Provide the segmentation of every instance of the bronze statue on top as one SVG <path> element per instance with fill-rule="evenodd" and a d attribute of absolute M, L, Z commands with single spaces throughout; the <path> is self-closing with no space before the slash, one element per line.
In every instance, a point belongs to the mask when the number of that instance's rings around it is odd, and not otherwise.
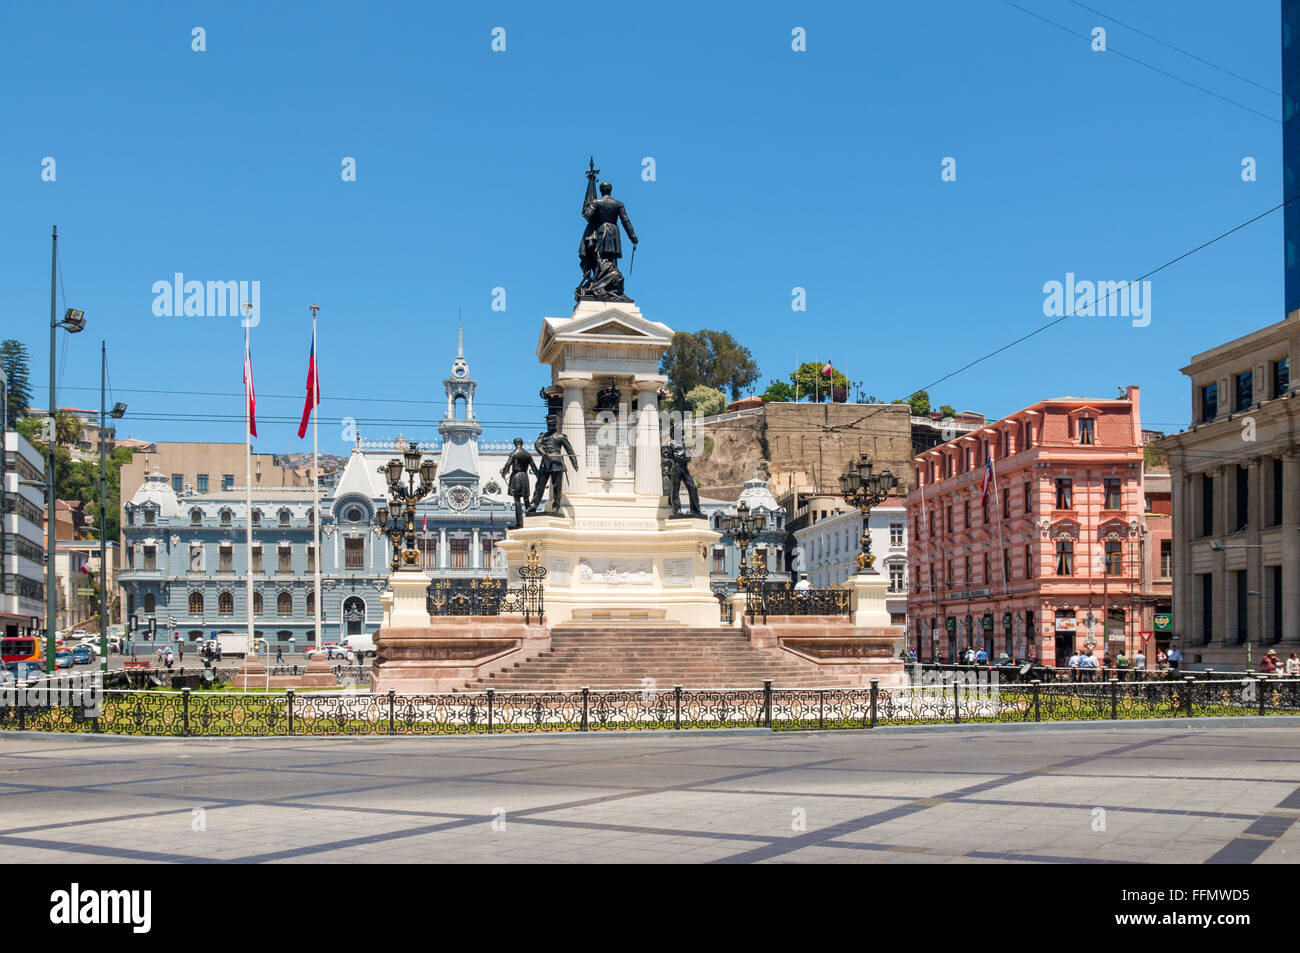
<path fill-rule="evenodd" d="M 707 518 L 700 508 L 699 496 L 696 483 L 689 471 L 690 454 L 683 441 L 666 443 L 661 449 L 661 455 L 663 472 L 669 483 L 668 500 L 673 516 L 682 516 L 680 504 L 680 490 L 684 484 L 687 490 L 690 509 L 688 515 L 693 518 Z"/>
<path fill-rule="evenodd" d="M 600 182 L 598 198 L 596 180 L 599 174 L 592 157 L 587 173 L 587 186 L 582 212 L 587 224 L 580 242 L 579 255 L 583 278 L 575 292 L 575 300 L 588 299 L 631 302 L 624 294 L 624 278 L 618 266 L 622 253 L 620 222 L 633 246 L 633 262 L 638 241 L 623 203 L 612 197 L 612 186 L 608 181 Z"/>
<path fill-rule="evenodd" d="M 529 479 L 530 470 L 536 476 L 540 476 L 538 469 L 531 456 L 523 447 L 523 439 L 516 437 L 514 441 L 514 449 L 509 455 L 501 470 L 501 476 L 506 477 L 509 470 L 508 491 L 514 502 L 515 508 L 515 528 L 522 528 L 524 509 L 528 502 L 530 492 Z"/>
<path fill-rule="evenodd" d="M 578 469 L 578 461 L 572 446 L 565 435 L 560 431 L 558 417 L 550 414 L 547 418 L 547 431 L 539 435 L 535 443 L 535 448 L 542 460 L 538 469 L 538 477 L 531 502 L 527 510 L 528 515 L 536 513 L 548 482 L 551 488 L 551 513 L 561 513 L 560 498 L 563 490 L 564 468 L 564 457 L 566 453 L 576 473 Z"/>

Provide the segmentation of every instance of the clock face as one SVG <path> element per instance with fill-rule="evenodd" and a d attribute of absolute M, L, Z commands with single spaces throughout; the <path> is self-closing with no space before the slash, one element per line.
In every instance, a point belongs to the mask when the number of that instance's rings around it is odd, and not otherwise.
<path fill-rule="evenodd" d="M 452 488 L 448 491 L 447 498 L 450 507 L 455 510 L 464 510 L 470 505 L 472 498 L 470 491 L 466 488 L 462 486 L 457 486 Z"/>

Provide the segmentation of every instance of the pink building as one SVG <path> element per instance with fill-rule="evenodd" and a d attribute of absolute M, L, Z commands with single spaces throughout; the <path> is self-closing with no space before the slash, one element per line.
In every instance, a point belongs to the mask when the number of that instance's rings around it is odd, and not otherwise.
<path fill-rule="evenodd" d="M 1141 645 L 1150 659 L 1154 655 L 1153 616 L 1168 611 L 1170 595 L 1167 516 L 1168 486 L 1153 479 L 1147 493 L 1138 387 L 1129 386 L 1123 397 L 1112 399 L 1063 398 L 1043 401 L 914 457 L 916 489 L 908 495 L 910 589 L 908 602 L 909 644 L 923 660 L 939 657 L 947 663 L 968 646 L 1048 664 L 1063 664 L 1074 649 L 1093 642 L 1099 662 L 1104 653 L 1133 655 Z M 986 494 L 981 493 L 987 466 L 993 477 Z"/>

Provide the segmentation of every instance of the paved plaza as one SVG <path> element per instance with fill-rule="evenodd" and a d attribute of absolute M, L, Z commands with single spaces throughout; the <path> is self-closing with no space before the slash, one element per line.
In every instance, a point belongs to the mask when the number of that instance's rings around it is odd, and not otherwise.
<path fill-rule="evenodd" d="M 298 739 L 75 739 L 64 737 L 0 736 L 0 860 L 7 863 L 234 862 L 893 862 L 1290 862 L 1300 855 L 1300 733 L 1296 728 L 1196 723 L 1171 726 L 765 733 Z"/>

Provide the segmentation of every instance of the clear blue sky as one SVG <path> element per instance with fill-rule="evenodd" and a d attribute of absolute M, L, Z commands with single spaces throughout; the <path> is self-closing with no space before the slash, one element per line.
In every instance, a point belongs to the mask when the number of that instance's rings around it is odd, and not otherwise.
<path fill-rule="evenodd" d="M 107 337 L 115 396 L 131 404 L 119 434 L 153 439 L 242 440 L 242 334 L 237 318 L 154 317 L 152 284 L 180 272 L 195 280 L 260 280 L 263 323 L 253 333 L 260 414 L 298 417 L 304 385 L 311 301 L 321 304 L 322 450 L 343 451 L 335 420 L 357 416 L 367 437 L 432 435 L 463 309 L 466 345 L 489 438 L 535 434 L 546 373 L 534 357 L 540 319 L 570 312 L 588 154 L 626 203 L 642 242 L 628 290 L 648 317 L 680 330 L 724 327 L 752 349 L 767 383 L 803 360 L 830 360 L 882 400 L 903 396 L 1043 323 L 1044 281 L 1133 279 L 1280 201 L 1280 97 L 1229 77 L 1065 0 L 1017 0 L 1080 35 L 1102 24 L 1113 48 L 1264 113 L 1261 117 L 1119 57 L 997 0 L 918 0 L 906 3 L 549 4 L 10 3 L 0 6 L 0 282 L 0 335 L 28 343 L 38 385 L 46 379 L 50 224 L 58 223 L 66 303 L 86 311 L 89 329 L 67 341 L 61 404 L 97 405 L 99 340 Z M 1189 422 L 1188 389 L 1178 370 L 1193 353 L 1282 318 L 1282 220 L 1280 211 L 1154 277 L 1149 327 L 1120 318 L 1074 318 L 931 389 L 932 400 L 999 416 L 1051 395 L 1113 396 L 1123 384 L 1142 385 L 1144 425 L 1174 431 Z M 1278 1 L 1091 0 L 1088 5 L 1276 91 L 1280 72 Z M 292 423 L 262 423 L 259 450 L 311 449 Z M 227 414 L 226 421 L 176 422 L 163 414 Z M 356 157 L 358 182 L 340 180 L 342 157 Z M 941 182 L 941 159 L 957 159 L 957 182 Z M 1242 182 L 1242 157 L 1258 160 L 1258 181 Z M 791 312 L 793 287 L 806 288 L 807 312 Z M 806 28 L 807 52 L 791 51 L 792 28 Z M 492 28 L 506 28 L 506 53 L 491 51 Z M 493 287 L 505 287 L 508 311 L 491 311 Z M 56 158 L 57 181 L 40 180 L 44 156 Z M 190 50 L 194 26 L 206 29 L 206 53 Z M 644 156 L 656 159 L 657 181 L 640 180 Z"/>

